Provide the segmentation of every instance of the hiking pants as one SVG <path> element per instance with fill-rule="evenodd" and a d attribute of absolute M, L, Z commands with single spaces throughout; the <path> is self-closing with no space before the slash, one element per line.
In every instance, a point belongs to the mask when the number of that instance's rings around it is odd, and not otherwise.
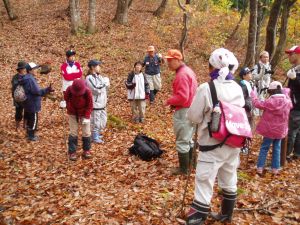
<path fill-rule="evenodd" d="M 100 133 L 105 129 L 107 122 L 107 113 L 105 109 L 95 109 L 92 111 L 91 118 L 91 122 L 92 132 L 95 133 Z"/>
<path fill-rule="evenodd" d="M 146 105 L 146 101 L 144 100 L 139 100 L 135 99 L 130 101 L 131 107 L 133 118 L 134 119 L 141 118 L 142 120 L 145 116 Z"/>
<path fill-rule="evenodd" d="M 82 130 L 82 137 L 90 137 L 91 135 L 90 123 L 85 124 L 81 124 L 81 121 L 78 121 L 78 120 L 75 115 L 69 115 L 69 124 L 70 132 L 69 134 L 74 137 L 77 137 L 78 135 L 78 127 L 81 126 Z"/>

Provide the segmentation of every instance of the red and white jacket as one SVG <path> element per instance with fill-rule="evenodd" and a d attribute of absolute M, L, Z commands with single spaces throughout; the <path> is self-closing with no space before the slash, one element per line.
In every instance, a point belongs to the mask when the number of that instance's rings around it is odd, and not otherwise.
<path fill-rule="evenodd" d="M 74 63 L 72 66 L 72 67 L 66 62 L 61 65 L 61 74 L 63 79 L 62 80 L 62 90 L 63 92 L 66 91 L 67 88 L 72 85 L 73 81 L 76 79 L 81 78 L 82 74 L 82 70 L 81 66 L 78 62 L 74 62 Z"/>

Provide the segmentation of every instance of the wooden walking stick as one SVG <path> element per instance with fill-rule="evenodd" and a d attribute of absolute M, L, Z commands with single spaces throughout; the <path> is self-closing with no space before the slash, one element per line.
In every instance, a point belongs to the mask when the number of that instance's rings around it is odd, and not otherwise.
<path fill-rule="evenodd" d="M 194 163 L 196 163 L 196 156 L 197 152 L 196 151 L 198 147 L 198 141 L 197 143 L 198 135 L 197 133 L 198 129 L 198 124 L 197 124 L 195 129 L 194 138 L 194 145 L 192 151 L 193 151 L 192 155 L 192 159 L 189 165 L 188 175 L 187 173 L 186 177 L 186 181 L 183 195 L 182 200 L 181 209 L 180 207 L 179 215 L 184 216 L 184 203 L 188 187 L 189 180 L 190 176 L 193 166 Z"/>

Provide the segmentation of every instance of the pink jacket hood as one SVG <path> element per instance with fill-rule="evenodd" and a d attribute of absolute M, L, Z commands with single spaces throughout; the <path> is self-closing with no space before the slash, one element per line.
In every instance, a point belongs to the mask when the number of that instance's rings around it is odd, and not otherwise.
<path fill-rule="evenodd" d="M 255 107 L 264 110 L 262 117 L 258 124 L 256 129 L 257 133 L 265 137 L 273 139 L 279 139 L 283 138 L 287 135 L 288 129 L 288 120 L 290 111 L 292 107 L 292 103 L 290 99 L 287 95 L 281 94 L 271 95 L 267 100 L 263 101 L 258 100 L 256 96 L 252 96 L 252 100 Z"/>

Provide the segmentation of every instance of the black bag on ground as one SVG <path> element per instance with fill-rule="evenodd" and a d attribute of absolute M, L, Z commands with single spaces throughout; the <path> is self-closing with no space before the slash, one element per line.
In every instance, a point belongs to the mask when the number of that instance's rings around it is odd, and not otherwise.
<path fill-rule="evenodd" d="M 128 149 L 131 154 L 139 156 L 142 160 L 149 161 L 154 158 L 156 158 L 160 156 L 163 152 L 159 147 L 159 143 L 157 141 L 142 134 L 138 134 L 135 138 L 134 141 L 134 145 Z"/>

